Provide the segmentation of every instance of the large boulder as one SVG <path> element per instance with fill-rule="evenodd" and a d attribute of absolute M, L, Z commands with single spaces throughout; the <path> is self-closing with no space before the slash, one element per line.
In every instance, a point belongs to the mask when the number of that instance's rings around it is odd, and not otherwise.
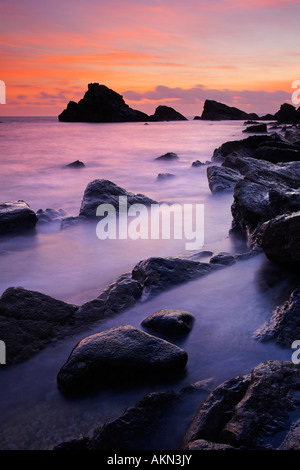
<path fill-rule="evenodd" d="M 138 203 L 148 206 L 152 204 L 157 204 L 157 202 L 142 194 L 136 194 L 127 191 L 109 180 L 101 179 L 96 179 L 88 184 L 84 193 L 79 213 L 80 217 L 95 218 L 97 207 L 102 204 L 111 204 L 116 210 L 117 213 L 119 209 L 119 196 L 127 196 L 127 206 Z"/>
<path fill-rule="evenodd" d="M 66 109 L 58 116 L 59 121 L 70 122 L 91 122 L 95 123 L 100 122 L 144 122 L 149 120 L 149 116 L 142 112 L 130 108 L 125 102 L 122 96 L 104 85 L 96 83 L 90 83 L 88 86 L 88 90 L 82 99 L 77 103 L 73 101 L 69 102 Z"/>
<path fill-rule="evenodd" d="M 290 427 L 290 411 L 299 410 L 299 402 L 296 397 L 300 387 L 300 370 L 298 366 L 289 361 L 269 361 L 256 366 L 250 374 L 229 379 L 215 389 L 201 405 L 184 437 L 182 444 L 182 449 L 191 448 L 191 444 L 201 439 L 216 443 L 230 445 L 239 449 L 272 449 L 272 436 L 280 431 L 282 435 L 281 440 L 275 445 L 275 449 L 279 447 Z"/>
<path fill-rule="evenodd" d="M 237 171 L 230 168 L 226 168 L 222 166 L 216 166 L 214 165 L 207 168 L 207 175 L 209 187 L 213 194 L 220 193 L 229 192 L 233 192 L 236 182 L 243 178 L 241 174 Z"/>
<path fill-rule="evenodd" d="M 35 213 L 26 202 L 19 200 L 17 201 L 0 203 L 0 236 L 5 235 L 9 235 L 21 233 L 34 230 L 38 219 Z"/>
<path fill-rule="evenodd" d="M 187 121 L 187 118 L 173 108 L 168 106 L 161 105 L 156 108 L 156 109 L 154 114 L 150 116 L 149 120 L 154 121 Z"/>
<path fill-rule="evenodd" d="M 52 341 L 55 339 L 60 338 L 74 330 L 74 326 L 76 319 L 77 306 L 58 300 L 44 294 L 19 287 L 12 287 L 5 290 L 0 299 L 0 323 L 1 339 L 6 343 L 7 357 L 7 364 L 9 365 L 25 361 L 41 350 Z"/>
<path fill-rule="evenodd" d="M 299 123 L 300 121 L 300 106 L 296 111 L 296 108 L 292 105 L 288 103 L 283 103 L 285 104 L 282 104 L 279 110 L 274 116 L 276 120 L 280 123 Z"/>
<path fill-rule="evenodd" d="M 219 102 L 212 100 L 206 100 L 204 104 L 203 111 L 201 117 L 202 120 L 233 120 L 258 119 L 258 115 L 254 113 L 247 113 L 235 107 L 231 107 Z"/>
<path fill-rule="evenodd" d="M 193 315 L 189 312 L 181 310 L 166 309 L 162 309 L 152 314 L 145 318 L 142 322 L 142 326 L 148 329 L 160 332 L 164 334 L 172 336 L 175 335 L 181 335 L 186 334 L 190 332 L 193 326 L 195 319 Z"/>
<path fill-rule="evenodd" d="M 110 383 L 121 383 L 125 381 L 135 380 L 140 381 L 161 376 L 168 376 L 183 370 L 187 361 L 187 353 L 180 348 L 166 341 L 148 334 L 130 325 L 125 325 L 101 332 L 85 338 L 76 345 L 69 357 L 58 373 L 57 380 L 60 387 L 66 392 L 86 391 L 89 387 L 98 384 L 104 386 Z"/>
<path fill-rule="evenodd" d="M 243 132 L 246 133 L 266 133 L 268 132 L 266 124 L 256 124 L 249 126 L 244 129 Z"/>
<path fill-rule="evenodd" d="M 285 264 L 292 266 L 298 266 L 300 262 L 300 211 L 297 212 L 280 215 L 264 223 L 260 228 L 257 238 L 257 242 L 262 248 L 267 257 L 272 261 Z"/>

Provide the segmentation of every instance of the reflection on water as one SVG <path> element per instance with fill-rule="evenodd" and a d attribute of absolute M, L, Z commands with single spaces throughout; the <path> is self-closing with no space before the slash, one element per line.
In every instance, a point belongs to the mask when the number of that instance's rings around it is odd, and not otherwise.
<path fill-rule="evenodd" d="M 290 288 L 284 279 L 272 272 L 264 256 L 260 255 L 171 290 L 88 329 L 77 336 L 55 343 L 27 362 L 1 371 L 0 404 L 0 448 L 33 449 L 49 448 L 65 439 L 88 433 L 95 427 L 122 413 L 125 407 L 152 391 L 181 388 L 195 381 L 212 378 L 214 386 L 235 375 L 248 373 L 256 364 L 269 359 L 290 359 L 291 353 L 272 344 L 262 344 L 253 339 L 252 334 L 269 316 L 282 295 Z M 86 184 L 96 178 L 107 178 L 130 191 L 143 193 L 159 202 L 200 203 L 205 205 L 205 250 L 237 252 L 240 248 L 228 236 L 231 220 L 232 195 L 212 196 L 208 188 L 205 167 L 191 168 L 193 160 L 209 160 L 214 149 L 224 141 L 242 137 L 242 123 L 217 123 L 211 125 L 197 121 L 172 123 L 95 125 L 42 122 L 8 122 L 1 125 L 0 144 L 3 157 L 1 175 L 1 201 L 24 199 L 35 210 L 48 208 L 63 209 L 70 215 L 77 215 Z M 185 240 L 99 240 L 96 236 L 95 221 L 60 231 L 57 226 L 38 226 L 35 236 L 23 236 L 2 240 L 0 244 L 0 294 L 9 286 L 24 286 L 79 305 L 95 297 L 120 274 L 130 271 L 139 260 L 153 256 L 175 255 L 184 252 Z M 129 385 L 122 390 L 103 390 L 79 399 L 68 399 L 57 390 L 56 375 L 76 343 L 83 337 L 115 326 L 129 324 L 140 328 L 144 318 L 162 307 L 189 310 L 197 318 L 194 327 L 188 336 L 175 341 L 188 352 L 189 359 L 184 375 L 163 384 L 142 385 L 133 389 Z M 176 448 L 193 414 L 204 397 L 204 393 L 189 400 L 186 406 L 177 410 L 176 419 L 165 424 L 161 441 L 148 442 L 154 448 Z M 156 162 L 154 158 L 169 151 L 177 152 L 179 161 L 168 163 Z M 86 168 L 79 170 L 62 170 L 60 166 L 78 159 L 86 163 Z M 172 172 L 176 178 L 156 183 L 157 173 Z"/>

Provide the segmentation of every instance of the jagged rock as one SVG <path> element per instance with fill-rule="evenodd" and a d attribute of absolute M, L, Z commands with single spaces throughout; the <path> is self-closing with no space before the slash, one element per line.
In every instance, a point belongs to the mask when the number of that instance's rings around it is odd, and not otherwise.
<path fill-rule="evenodd" d="M 295 266 L 299 265 L 300 259 L 300 211 L 297 212 L 280 215 L 264 223 L 260 228 L 257 238 L 257 242 L 262 248 L 267 257 L 271 260 L 279 263 L 288 264 L 291 266 Z"/>
<path fill-rule="evenodd" d="M 0 236 L 16 234 L 24 232 L 33 231 L 35 228 L 38 219 L 35 213 L 26 202 L 19 200 L 17 201 L 0 203 Z"/>
<path fill-rule="evenodd" d="M 88 90 L 82 99 L 77 103 L 70 101 L 67 106 L 67 107 L 58 117 L 59 121 L 70 122 L 144 122 L 149 120 L 149 116 L 144 113 L 130 108 L 125 102 L 122 96 L 104 85 L 101 85 L 97 83 L 90 83 L 88 86 Z"/>
<path fill-rule="evenodd" d="M 178 156 L 175 152 L 167 152 L 167 153 L 160 156 L 156 158 L 155 159 L 155 160 L 164 161 L 169 161 L 178 160 L 179 157 Z"/>
<path fill-rule="evenodd" d="M 156 109 L 154 114 L 150 116 L 149 120 L 154 121 L 187 121 L 187 118 L 185 117 L 174 109 L 172 107 L 160 105 Z"/>
<path fill-rule="evenodd" d="M 225 252 L 222 252 L 218 254 L 211 257 L 210 262 L 212 264 L 230 265 L 235 264 L 236 261 L 234 256 L 230 254 Z"/>
<path fill-rule="evenodd" d="M 289 414 L 299 403 L 294 395 L 300 386 L 300 370 L 298 366 L 289 361 L 268 361 L 259 365 L 252 370 L 251 374 L 227 380 L 210 393 L 197 412 L 182 442 L 182 448 L 187 449 L 195 441 L 202 439 L 219 444 L 225 444 L 242 449 L 262 449 L 271 448 L 267 438 L 279 431 L 288 431 L 289 425 Z"/>
<path fill-rule="evenodd" d="M 192 167 L 199 167 L 203 166 L 202 167 L 210 164 L 211 163 L 210 161 L 202 162 L 198 160 L 197 160 L 192 163 Z"/>
<path fill-rule="evenodd" d="M 61 223 L 61 221 L 65 218 L 66 214 L 66 212 L 62 209 L 57 210 L 49 208 L 45 209 L 47 210 L 39 209 L 36 213 L 39 225 L 40 224 L 47 224 L 52 222 L 56 222 Z"/>
<path fill-rule="evenodd" d="M 75 161 L 64 166 L 62 167 L 65 169 L 69 168 L 74 169 L 72 168 L 76 169 L 83 168 L 85 167 L 85 164 L 82 162 L 78 160 Z"/>
<path fill-rule="evenodd" d="M 255 332 L 255 338 L 261 341 L 275 340 L 275 342 L 285 347 L 291 347 L 292 343 L 300 338 L 300 289 L 296 289 L 292 293 L 287 301 L 273 312 L 271 319 Z"/>
<path fill-rule="evenodd" d="M 292 105 L 287 103 L 283 103 L 285 104 L 282 104 L 279 110 L 274 116 L 276 120 L 280 123 L 299 123 L 300 121 L 300 106 L 296 111 L 296 108 Z"/>
<path fill-rule="evenodd" d="M 300 449 L 300 420 L 296 420 L 292 425 L 284 441 L 277 450 L 281 450 L 299 451 Z"/>
<path fill-rule="evenodd" d="M 247 113 L 239 109 L 234 107 L 230 107 L 222 103 L 212 100 L 206 100 L 204 104 L 203 111 L 201 117 L 202 120 L 233 120 L 258 119 L 258 115 L 254 113 Z"/>
<path fill-rule="evenodd" d="M 266 124 L 258 124 L 256 125 L 252 125 L 243 130 L 244 133 L 266 133 L 268 132 Z"/>
<path fill-rule="evenodd" d="M 186 334 L 191 331 L 195 320 L 194 316 L 189 312 L 178 310 L 168 309 L 164 309 L 156 312 L 150 315 L 142 321 L 142 326 L 143 326 L 151 330 L 157 331 L 171 336 L 175 335 L 179 335 Z"/>
<path fill-rule="evenodd" d="M 226 168 L 222 166 L 209 166 L 207 169 L 207 176 L 210 190 L 214 194 L 222 192 L 233 192 L 236 182 L 243 178 L 242 177 L 241 174 L 237 171 L 230 168 Z"/>
<path fill-rule="evenodd" d="M 44 294 L 19 287 L 12 287 L 5 290 L 0 299 L 0 323 L 1 339 L 5 342 L 7 350 L 7 364 L 9 365 L 24 361 L 31 357 L 56 338 L 62 337 L 68 332 L 73 331 L 73 327 L 76 321 L 76 313 L 78 307 L 53 298 Z"/>
<path fill-rule="evenodd" d="M 119 209 L 119 196 L 127 196 L 127 206 L 138 203 L 148 206 L 152 204 L 157 204 L 157 202 L 142 194 L 135 194 L 127 191 L 109 180 L 97 179 L 88 184 L 85 190 L 80 209 L 79 216 L 89 218 L 95 218 L 97 207 L 101 204 L 111 204 L 116 209 L 117 213 Z"/>
<path fill-rule="evenodd" d="M 75 346 L 68 359 L 58 373 L 57 380 L 60 387 L 67 392 L 87 391 L 93 385 L 100 385 L 104 386 L 110 383 L 121 383 L 125 380 L 128 384 L 131 379 L 140 381 L 163 375 L 168 376 L 183 370 L 187 361 L 187 353 L 180 348 L 166 341 L 148 334 L 130 325 L 126 325 L 110 329 L 83 339 Z"/>

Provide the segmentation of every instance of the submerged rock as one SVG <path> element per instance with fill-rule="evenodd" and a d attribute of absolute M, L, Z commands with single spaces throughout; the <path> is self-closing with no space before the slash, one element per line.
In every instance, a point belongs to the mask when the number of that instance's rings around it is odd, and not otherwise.
<path fill-rule="evenodd" d="M 7 235 L 12 235 L 30 231 L 34 230 L 38 219 L 34 211 L 30 207 L 27 203 L 22 200 L 17 201 L 0 203 L 0 236 Z"/>
<path fill-rule="evenodd" d="M 156 181 L 164 181 L 172 179 L 176 176 L 175 175 L 170 173 L 159 173 L 157 177 Z"/>
<path fill-rule="evenodd" d="M 167 153 L 160 156 L 156 158 L 155 159 L 155 160 L 162 161 L 172 161 L 177 160 L 179 159 L 178 155 L 174 152 L 167 152 Z"/>
<path fill-rule="evenodd" d="M 92 385 L 106 385 L 110 383 L 121 383 L 125 381 L 135 380 L 140 381 L 163 375 L 171 375 L 183 370 L 187 361 L 187 353 L 180 348 L 166 341 L 148 334 L 130 325 L 126 325 L 111 329 L 85 338 L 77 344 L 71 353 L 67 361 L 59 371 L 57 379 L 59 386 L 66 391 L 86 390 Z"/>
<path fill-rule="evenodd" d="M 62 337 L 68 332 L 72 331 L 76 320 L 76 313 L 78 307 L 53 298 L 44 294 L 19 287 L 12 287 L 5 290 L 0 299 L 0 323 L 1 339 L 5 342 L 7 350 L 7 364 L 9 365 L 27 360 L 56 338 Z"/>
<path fill-rule="evenodd" d="M 97 207 L 101 204 L 111 204 L 116 209 L 117 213 L 119 209 L 119 196 L 127 196 L 127 206 L 138 203 L 148 206 L 152 204 L 157 204 L 157 202 L 142 194 L 136 194 L 126 191 L 125 189 L 118 186 L 114 183 L 108 180 L 102 179 L 96 179 L 88 184 L 85 190 L 81 204 L 79 216 L 89 218 L 95 218 Z"/>
<path fill-rule="evenodd" d="M 76 169 L 83 168 L 85 167 L 85 164 L 82 162 L 78 160 L 75 161 L 64 166 L 62 167 L 65 169 L 69 168 L 74 169 L 72 168 Z"/>
<path fill-rule="evenodd" d="M 163 333 L 167 335 L 179 335 L 186 334 L 190 332 L 193 326 L 195 319 L 193 315 L 189 312 L 181 310 L 166 309 L 162 309 L 150 315 L 142 321 L 142 326 L 143 326 L 149 329 Z"/>
<path fill-rule="evenodd" d="M 289 361 L 268 361 L 259 365 L 252 370 L 251 374 L 230 379 L 217 387 L 203 402 L 195 416 L 182 442 L 182 449 L 190 448 L 193 442 L 202 439 L 219 444 L 225 444 L 242 449 L 266 449 L 270 447 L 269 437 L 280 431 L 288 432 L 290 424 L 289 419 L 289 412 L 295 409 L 299 404 L 295 395 L 300 386 L 300 368 Z"/>

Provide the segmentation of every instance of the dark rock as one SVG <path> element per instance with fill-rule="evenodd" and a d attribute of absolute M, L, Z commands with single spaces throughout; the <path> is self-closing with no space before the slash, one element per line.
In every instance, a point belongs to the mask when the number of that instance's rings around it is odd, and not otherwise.
<path fill-rule="evenodd" d="M 186 334 L 190 332 L 193 326 L 195 319 L 193 315 L 189 312 L 184 311 L 180 310 L 167 309 L 163 309 L 156 312 L 150 315 L 145 319 L 143 321 L 141 325 L 149 329 L 163 333 L 167 335 L 179 335 Z"/>
<path fill-rule="evenodd" d="M 262 121 L 274 121 L 276 120 L 275 116 L 269 113 L 265 115 L 264 115 L 259 118 Z"/>
<path fill-rule="evenodd" d="M 241 174 L 237 171 L 230 168 L 226 168 L 222 166 L 209 166 L 207 169 L 207 176 L 210 190 L 214 194 L 222 192 L 233 192 L 236 182 L 243 178 L 242 177 Z"/>
<path fill-rule="evenodd" d="M 49 208 L 45 209 L 47 210 L 39 209 L 36 213 L 39 225 L 40 224 L 46 224 L 54 222 L 62 223 L 60 222 L 65 218 L 66 214 L 66 212 L 62 209 L 57 210 Z"/>
<path fill-rule="evenodd" d="M 181 114 L 171 107 L 161 105 L 156 108 L 156 109 L 154 114 L 150 116 L 149 120 L 154 121 L 187 121 L 187 118 L 185 117 Z"/>
<path fill-rule="evenodd" d="M 192 167 L 199 167 L 203 166 L 202 167 L 210 164 L 211 163 L 210 161 L 202 162 L 198 160 L 197 160 L 192 163 Z"/>
<path fill-rule="evenodd" d="M 48 344 L 55 339 L 65 336 L 66 332 L 73 331 L 73 327 L 76 320 L 76 312 L 78 307 L 53 298 L 44 294 L 19 287 L 6 289 L 0 299 L 0 323 L 1 339 L 5 342 L 7 350 L 7 364 L 9 365 L 24 361 L 43 349 Z"/>
<path fill-rule="evenodd" d="M 213 264 L 230 265 L 235 264 L 236 261 L 234 256 L 230 254 L 225 252 L 222 252 L 214 256 L 210 259 L 210 263 Z"/>
<path fill-rule="evenodd" d="M 72 168 L 70 169 L 74 168 L 75 169 L 80 168 L 84 168 L 85 166 L 86 165 L 82 162 L 78 160 L 75 161 L 64 166 L 62 167 L 66 169 L 67 168 Z"/>
<path fill-rule="evenodd" d="M 79 215 L 88 218 L 95 218 L 97 207 L 101 204 L 111 204 L 116 210 L 118 213 L 119 205 L 119 196 L 127 196 L 127 206 L 137 203 L 143 204 L 149 206 L 152 204 L 157 204 L 157 202 L 141 194 L 134 194 L 125 190 L 109 180 L 97 179 L 88 184 L 85 190 L 81 206 Z"/>
<path fill-rule="evenodd" d="M 35 228 L 38 219 L 35 213 L 26 202 L 20 200 L 11 202 L 0 203 L 0 236 L 16 234 L 24 232 L 33 231 Z"/>
<path fill-rule="evenodd" d="M 163 392 L 155 392 L 147 395 L 135 404 L 128 407 L 121 416 L 95 429 L 90 437 L 85 437 L 65 442 L 55 447 L 54 450 L 132 450 L 145 450 L 151 448 L 147 445 L 152 434 L 159 425 L 166 414 L 169 411 L 178 403 L 179 397 L 177 393 L 172 391 L 167 391 Z"/>
<path fill-rule="evenodd" d="M 199 439 L 192 442 L 186 446 L 184 450 L 193 451 L 227 451 L 238 450 L 238 449 L 234 447 L 227 444 L 216 443 L 212 442 L 203 439 Z"/>
<path fill-rule="evenodd" d="M 281 450 L 299 451 L 300 449 L 300 421 L 299 419 L 293 423 L 284 441 L 277 450 Z"/>
<path fill-rule="evenodd" d="M 273 146 L 264 145 L 266 146 L 258 146 L 253 156 L 255 158 L 268 161 L 274 163 L 296 161 L 300 161 L 300 148 L 294 147 L 286 145 L 286 148 Z"/>
<path fill-rule="evenodd" d="M 274 188 L 269 191 L 269 202 L 272 215 L 272 219 L 274 216 L 279 215 L 289 212 L 295 212 L 300 211 L 300 190 L 276 191 Z"/>
<path fill-rule="evenodd" d="M 282 430 L 288 431 L 289 425 L 289 412 L 295 409 L 298 403 L 295 394 L 300 387 L 300 368 L 289 361 L 269 361 L 259 365 L 252 370 L 251 374 L 228 380 L 216 388 L 201 405 L 190 426 L 183 440 L 182 448 L 186 449 L 192 442 L 202 439 L 217 443 L 226 444 L 242 449 L 265 449 L 270 448 L 269 437 Z"/>
<path fill-rule="evenodd" d="M 259 123 L 258 121 L 252 120 L 248 120 L 244 122 L 244 125 L 258 125 Z"/>
<path fill-rule="evenodd" d="M 257 125 L 253 125 L 249 126 L 245 129 L 242 131 L 245 133 L 266 133 L 268 132 L 266 124 L 259 124 Z"/>
<path fill-rule="evenodd" d="M 285 104 L 282 104 L 279 110 L 274 116 L 276 120 L 280 123 L 299 123 L 300 121 L 300 108 L 296 109 L 293 105 L 287 103 L 283 103 Z"/>
<path fill-rule="evenodd" d="M 155 159 L 155 160 L 164 161 L 170 161 L 177 160 L 179 158 L 177 154 L 173 152 L 167 152 L 167 153 L 160 156 L 156 158 Z"/>
<path fill-rule="evenodd" d="M 258 115 L 254 113 L 247 113 L 239 109 L 234 107 L 230 107 L 222 103 L 212 100 L 206 100 L 204 104 L 203 111 L 201 117 L 202 120 L 233 120 L 258 119 Z"/>
<path fill-rule="evenodd" d="M 201 120 L 201 117 L 197 115 L 196 115 L 193 120 Z"/>
<path fill-rule="evenodd" d="M 176 176 L 175 175 L 170 173 L 159 173 L 157 177 L 156 181 L 163 181 L 167 180 L 172 179 Z"/>
<path fill-rule="evenodd" d="M 264 223 L 260 228 L 257 238 L 257 242 L 262 248 L 268 259 L 272 261 L 285 264 L 289 264 L 291 266 L 295 266 L 299 265 L 300 259 L 300 211 L 297 212 L 280 215 Z"/>
<path fill-rule="evenodd" d="M 93 123 L 108 122 L 143 122 L 149 120 L 149 116 L 139 111 L 130 108 L 125 102 L 122 96 L 104 85 L 101 85 L 97 83 L 92 83 L 88 85 L 88 89 L 83 98 L 76 104 L 73 100 L 69 102 L 66 109 L 58 116 L 59 121 L 70 122 L 89 122 Z"/>
<path fill-rule="evenodd" d="M 132 274 L 132 278 L 138 281 L 143 288 L 143 294 L 156 294 L 184 282 L 198 278 L 211 272 L 214 268 L 214 266 L 208 263 L 203 263 L 199 261 L 187 259 L 179 257 L 169 257 L 165 258 L 153 257 L 148 259 L 140 261 L 133 269 Z"/>
<path fill-rule="evenodd" d="M 287 301 L 273 312 L 271 319 L 255 332 L 256 339 L 263 341 L 273 340 L 282 346 L 291 348 L 293 341 L 300 339 L 300 289 L 296 289 L 292 293 Z"/>
<path fill-rule="evenodd" d="M 183 370 L 187 361 L 187 353 L 180 348 L 166 341 L 148 334 L 132 326 L 127 325 L 111 329 L 85 338 L 76 345 L 69 357 L 58 373 L 57 380 L 60 387 L 65 391 L 74 392 L 81 390 L 87 391 L 88 388 L 95 384 L 104 386 L 111 383 L 117 383 L 128 382 L 133 379 L 140 381 L 163 375 L 168 376 Z"/>

